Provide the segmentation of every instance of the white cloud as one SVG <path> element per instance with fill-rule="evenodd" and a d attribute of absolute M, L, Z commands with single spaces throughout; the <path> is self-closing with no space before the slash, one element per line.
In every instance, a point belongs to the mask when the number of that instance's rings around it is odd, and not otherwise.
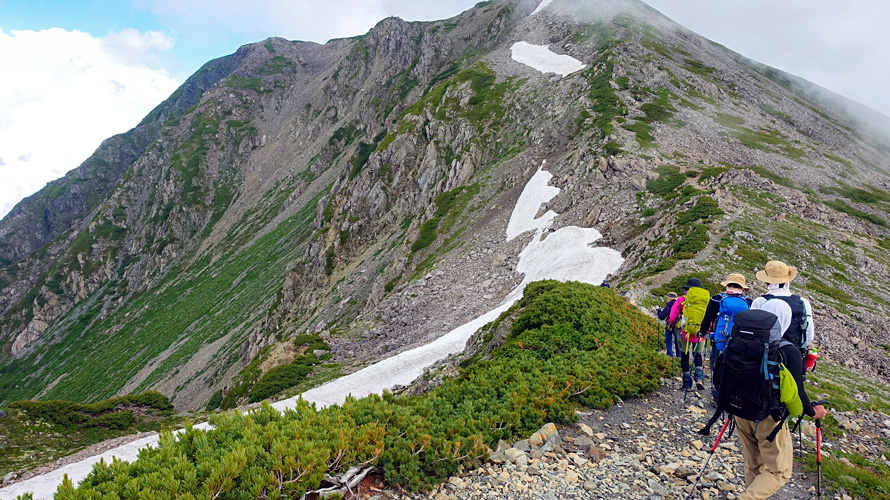
<path fill-rule="evenodd" d="M 266 0 L 259 9 L 256 4 L 239 0 L 132 0 L 135 6 L 153 13 L 184 36 L 203 37 L 205 43 L 214 38 L 219 39 L 228 34 L 235 33 L 254 37 L 258 40 L 271 36 L 279 36 L 290 39 L 323 43 L 332 38 L 360 35 L 365 33 L 383 18 L 394 15 L 407 20 L 435 20 L 450 17 L 475 5 L 477 0 L 334 0 L 324 2 L 313 0 Z"/>
<path fill-rule="evenodd" d="M 0 31 L 0 65 L 5 73 L 0 83 L 0 154 L 8 162 L 0 174 L 0 218 L 4 215 L 23 197 L 32 194 L 63 173 L 76 167 L 92 153 L 104 139 L 132 128 L 155 106 L 169 96 L 181 82 L 181 77 L 174 76 L 167 68 L 174 66 L 168 53 L 173 43 L 169 37 L 159 32 L 140 33 L 134 30 L 126 30 L 98 38 L 83 32 L 53 28 L 40 31 Z"/>
<path fill-rule="evenodd" d="M 890 44 L 890 30 L 885 29 L 886 19 L 890 18 L 890 2 L 852 0 L 842 5 L 832 0 L 748 0 L 744 2 L 723 2 L 716 6 L 713 0 L 647 0 L 648 3 L 678 23 L 745 56 L 804 78 L 849 98 L 856 100 L 890 116 L 890 87 L 886 83 L 890 78 L 890 59 L 886 55 L 886 49 Z"/>

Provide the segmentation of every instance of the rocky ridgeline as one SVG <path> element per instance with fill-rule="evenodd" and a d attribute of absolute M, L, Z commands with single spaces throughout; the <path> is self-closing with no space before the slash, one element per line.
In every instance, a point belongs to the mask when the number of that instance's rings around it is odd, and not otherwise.
<path fill-rule="evenodd" d="M 691 392 L 685 399 L 678 382 L 670 380 L 652 395 L 619 403 L 608 411 L 579 412 L 579 422 L 558 429 L 552 424 L 546 425 L 530 437 L 511 444 L 501 441 L 482 466 L 453 477 L 430 492 L 412 495 L 374 489 L 361 498 L 396 498 L 416 500 L 497 499 L 674 499 L 685 499 L 720 429 L 705 437 L 696 433 L 713 411 L 704 392 Z M 823 436 L 823 461 L 836 450 L 861 454 L 870 460 L 879 460 L 886 447 L 882 438 L 890 437 L 890 417 L 873 411 L 847 412 L 831 411 L 839 426 Z M 744 463 L 739 439 L 734 434 L 721 442 L 697 488 L 694 499 L 735 499 L 744 489 Z M 796 461 L 793 477 L 772 499 L 807 499 L 815 497 L 815 476 Z M 814 453 L 815 441 L 812 420 L 807 419 L 802 427 L 804 453 Z M 823 481 L 823 498 L 849 499 L 843 492 L 828 494 Z M 796 457 L 802 456 L 796 432 L 793 439 Z M 851 465 L 845 457 L 840 462 Z"/>

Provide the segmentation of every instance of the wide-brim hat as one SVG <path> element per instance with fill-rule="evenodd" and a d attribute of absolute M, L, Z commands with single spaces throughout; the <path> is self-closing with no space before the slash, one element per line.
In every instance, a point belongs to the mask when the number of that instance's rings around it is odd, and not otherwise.
<path fill-rule="evenodd" d="M 685 291 L 686 290 L 693 287 L 702 287 L 702 284 L 700 280 L 696 278 L 688 278 L 686 285 L 683 287 Z"/>
<path fill-rule="evenodd" d="M 759 280 L 766 283 L 777 284 L 781 284 L 790 282 L 797 276 L 798 272 L 796 267 L 790 266 L 780 261 L 770 261 L 764 266 L 764 270 L 758 271 L 755 276 Z"/>
<path fill-rule="evenodd" d="M 667 294 L 667 298 L 671 299 L 675 299 L 678 297 L 677 293 L 673 292 L 668 292 Z"/>
<path fill-rule="evenodd" d="M 730 273 L 725 281 L 721 282 L 721 285 L 725 287 L 731 284 L 736 284 L 740 286 L 743 290 L 749 290 L 749 288 L 746 284 L 746 278 L 742 274 L 736 273 Z"/>

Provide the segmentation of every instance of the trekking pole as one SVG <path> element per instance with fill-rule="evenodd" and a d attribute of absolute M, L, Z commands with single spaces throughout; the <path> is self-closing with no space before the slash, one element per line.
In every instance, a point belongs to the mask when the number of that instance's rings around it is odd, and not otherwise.
<path fill-rule="evenodd" d="M 693 353 L 689 362 L 689 373 L 690 385 L 685 387 L 684 398 L 684 402 L 688 395 L 689 390 L 691 386 L 691 382 L 694 364 L 694 348 Z M 686 336 L 686 344 L 684 352 L 684 357 L 689 357 L 690 355 L 689 351 L 690 339 L 690 335 L 687 331 Z M 684 381 L 684 387 L 685 385 L 685 379 Z"/>
<path fill-rule="evenodd" d="M 685 500 L 689 500 L 691 499 L 696 487 L 702 476 L 721 439 L 730 423 L 734 421 L 732 417 L 727 417 L 725 422 L 712 447 L 707 458 L 694 483 Z"/>
<path fill-rule="evenodd" d="M 817 459 L 817 500 L 821 500 L 821 453 L 822 431 L 822 423 L 821 419 L 815 419 L 816 433 Z M 828 405 L 828 401 L 815 401 L 812 406 L 820 406 L 818 405 L 826 406 Z"/>

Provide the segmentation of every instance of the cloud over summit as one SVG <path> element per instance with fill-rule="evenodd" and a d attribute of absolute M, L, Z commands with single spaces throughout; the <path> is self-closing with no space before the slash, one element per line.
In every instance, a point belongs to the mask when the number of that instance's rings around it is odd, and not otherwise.
<path fill-rule="evenodd" d="M 6 159 L 6 167 L 0 173 L 0 217 L 6 214 L 21 198 L 39 190 L 47 183 L 79 165 L 108 137 L 134 127 L 151 109 L 170 95 L 182 80 L 174 74 L 176 62 L 168 52 L 173 46 L 173 39 L 161 32 L 140 32 L 130 29 L 97 37 L 84 32 L 52 28 L 44 30 L 0 31 L 0 66 L 9 77 L 0 80 L 0 158 Z"/>

